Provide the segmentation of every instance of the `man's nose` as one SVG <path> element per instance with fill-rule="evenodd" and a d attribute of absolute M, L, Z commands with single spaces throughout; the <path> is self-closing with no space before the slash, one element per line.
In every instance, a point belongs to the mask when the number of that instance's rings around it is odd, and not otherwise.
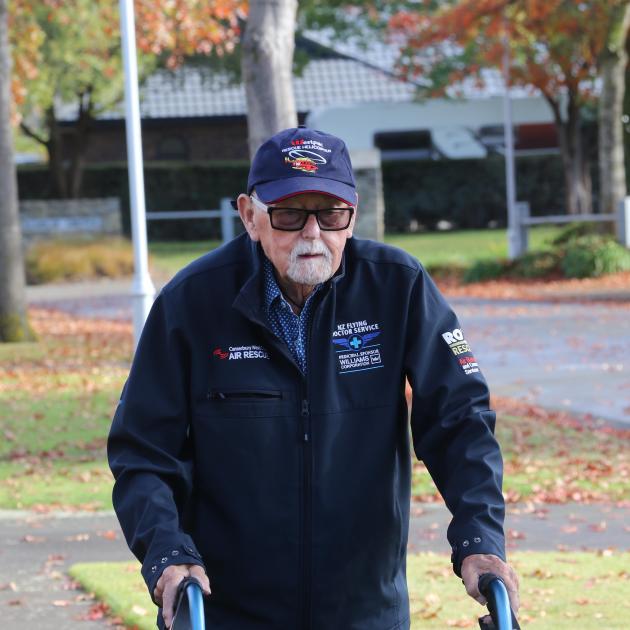
<path fill-rule="evenodd" d="M 305 238 L 313 238 L 311 239 L 319 238 L 320 234 L 320 230 L 315 214 L 309 214 L 306 223 L 302 231 L 302 236 Z"/>

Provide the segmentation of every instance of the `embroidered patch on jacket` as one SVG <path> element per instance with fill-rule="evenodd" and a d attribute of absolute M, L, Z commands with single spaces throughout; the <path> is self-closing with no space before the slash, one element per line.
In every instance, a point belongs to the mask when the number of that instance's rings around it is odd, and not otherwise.
<path fill-rule="evenodd" d="M 466 374 L 471 374 L 479 372 L 478 364 L 474 356 L 460 356 L 472 352 L 470 346 L 466 340 L 461 329 L 456 329 L 442 333 L 442 337 L 449 347 L 455 356 L 459 357 L 458 360 L 460 365 Z"/>
<path fill-rule="evenodd" d="M 336 329 L 333 333 L 332 342 L 336 347 L 339 374 L 369 370 L 383 367 L 380 349 L 381 344 L 376 341 L 381 332 L 378 323 L 368 323 L 366 319 L 361 321 L 338 324 Z"/>
<path fill-rule="evenodd" d="M 462 368 L 466 374 L 471 374 L 479 372 L 478 364 L 474 356 L 468 356 L 464 357 L 460 357 L 458 360 Z"/>
<path fill-rule="evenodd" d="M 256 345 L 249 345 L 247 346 L 230 346 L 227 350 L 217 347 L 212 350 L 212 356 L 219 360 L 240 360 L 263 359 L 269 359 L 268 353 L 262 346 Z"/>

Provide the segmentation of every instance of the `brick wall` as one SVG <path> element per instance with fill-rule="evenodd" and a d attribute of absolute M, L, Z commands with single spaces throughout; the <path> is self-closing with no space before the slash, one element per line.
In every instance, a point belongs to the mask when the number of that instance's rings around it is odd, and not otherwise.
<path fill-rule="evenodd" d="M 209 160 L 248 160 L 247 131 L 247 122 L 244 116 L 186 119 L 143 120 L 142 127 L 143 153 L 145 161 L 170 160 L 202 161 Z M 91 131 L 87 145 L 86 160 L 87 164 L 125 161 L 127 157 L 125 129 L 124 121 L 98 121 Z M 71 143 L 72 126 L 66 125 L 64 131 Z"/>

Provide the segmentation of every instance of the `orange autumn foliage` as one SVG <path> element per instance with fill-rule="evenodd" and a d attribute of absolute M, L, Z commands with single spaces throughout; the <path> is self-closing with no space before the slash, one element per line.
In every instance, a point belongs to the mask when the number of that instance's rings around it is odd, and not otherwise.
<path fill-rule="evenodd" d="M 139 53 L 163 58 L 166 67 L 173 68 L 181 64 L 187 55 L 221 53 L 231 51 L 240 33 L 238 20 L 247 13 L 247 0 L 216 0 L 209 2 L 198 0 L 135 0 L 136 36 Z M 9 29 L 13 55 L 12 89 L 14 102 L 17 109 L 24 103 L 27 93 L 45 61 L 41 53 L 42 43 L 51 35 L 63 37 L 65 27 L 71 27 L 76 12 L 90 10 L 90 24 L 111 40 L 111 46 L 98 51 L 103 65 L 102 75 L 113 77 L 115 73 L 115 57 L 120 56 L 120 30 L 118 2 L 114 0 L 103 0 L 86 5 L 79 0 L 12 0 L 9 18 Z M 93 50 L 85 53 L 95 54 Z"/>
<path fill-rule="evenodd" d="M 585 0 L 579 3 L 572 0 L 459 0 L 447 3 L 425 3 L 421 10 L 399 12 L 392 17 L 389 24 L 391 32 L 404 43 L 406 49 L 405 70 L 416 77 L 424 75 L 427 69 L 456 56 L 460 56 L 460 63 L 446 76 L 445 83 L 450 85 L 473 73 L 477 74 L 479 67 L 501 67 L 505 40 L 509 42 L 511 58 L 511 81 L 515 84 L 537 87 L 546 97 L 554 97 L 565 89 L 575 92 L 583 100 L 592 94 L 597 73 L 598 59 L 605 46 L 614 15 L 626 0 Z M 432 86 L 436 92 L 444 88 L 443 84 Z"/>

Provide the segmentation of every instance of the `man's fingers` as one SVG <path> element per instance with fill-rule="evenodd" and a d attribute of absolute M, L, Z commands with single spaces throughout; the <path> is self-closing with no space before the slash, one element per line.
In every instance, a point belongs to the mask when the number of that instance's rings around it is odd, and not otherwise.
<path fill-rule="evenodd" d="M 504 581 L 508 594 L 510 600 L 510 604 L 516 615 L 520 606 L 520 601 L 518 589 L 519 589 L 519 581 L 518 576 L 511 566 L 507 565 L 504 565 L 503 570 L 500 574 Z"/>
<path fill-rule="evenodd" d="M 473 564 L 469 562 L 465 562 L 462 566 L 461 575 L 462 573 L 462 582 L 463 582 L 468 595 L 482 605 L 486 605 L 486 600 L 479 591 L 478 586 L 479 572 L 476 564 Z"/>
<path fill-rule="evenodd" d="M 518 591 L 519 584 L 517 575 L 513 569 L 496 556 L 488 554 L 478 554 L 469 556 L 463 560 L 461 572 L 462 578 L 468 594 L 482 605 L 486 605 L 486 600 L 480 593 L 478 589 L 478 581 L 481 574 L 489 572 L 496 574 L 502 578 L 506 587 L 510 601 L 511 606 L 516 614 L 520 605 Z"/>
<path fill-rule="evenodd" d="M 210 595 L 211 589 L 208 577 L 203 567 L 195 565 L 190 568 L 190 575 L 199 581 L 204 595 Z"/>
<path fill-rule="evenodd" d="M 177 592 L 177 588 L 180 582 L 184 579 L 185 575 L 180 573 L 176 575 L 169 581 L 164 589 L 162 613 L 167 629 L 172 625 L 174 611 L 175 599 Z"/>
<path fill-rule="evenodd" d="M 508 594 L 510 600 L 510 604 L 515 614 L 518 612 L 520 605 L 520 599 L 518 589 L 518 578 L 515 583 L 513 580 L 509 585 L 506 580 L 506 586 Z"/>
<path fill-rule="evenodd" d="M 484 605 L 487 603 L 485 598 L 481 594 L 478 589 L 478 577 L 474 576 L 467 576 L 467 579 L 463 579 L 462 581 L 464 584 L 467 594 L 478 602 L 482 605 Z"/>
<path fill-rule="evenodd" d="M 163 590 L 163 586 L 158 583 L 158 584 L 154 590 L 153 594 L 155 602 L 161 607 L 163 602 L 162 598 Z"/>
<path fill-rule="evenodd" d="M 208 577 L 203 567 L 196 565 L 171 565 L 165 569 L 158 581 L 154 590 L 154 599 L 162 607 L 162 616 L 167 628 L 171 627 L 173 620 L 174 608 L 177 591 L 179 585 L 183 579 L 190 576 L 198 580 L 205 595 L 209 595 L 211 591 Z"/>
<path fill-rule="evenodd" d="M 183 579 L 189 575 L 190 565 L 171 565 L 165 569 L 157 583 L 154 593 L 156 600 L 160 586 L 161 590 L 161 599 L 162 615 L 167 629 L 172 625 L 175 600 L 178 586 Z"/>

